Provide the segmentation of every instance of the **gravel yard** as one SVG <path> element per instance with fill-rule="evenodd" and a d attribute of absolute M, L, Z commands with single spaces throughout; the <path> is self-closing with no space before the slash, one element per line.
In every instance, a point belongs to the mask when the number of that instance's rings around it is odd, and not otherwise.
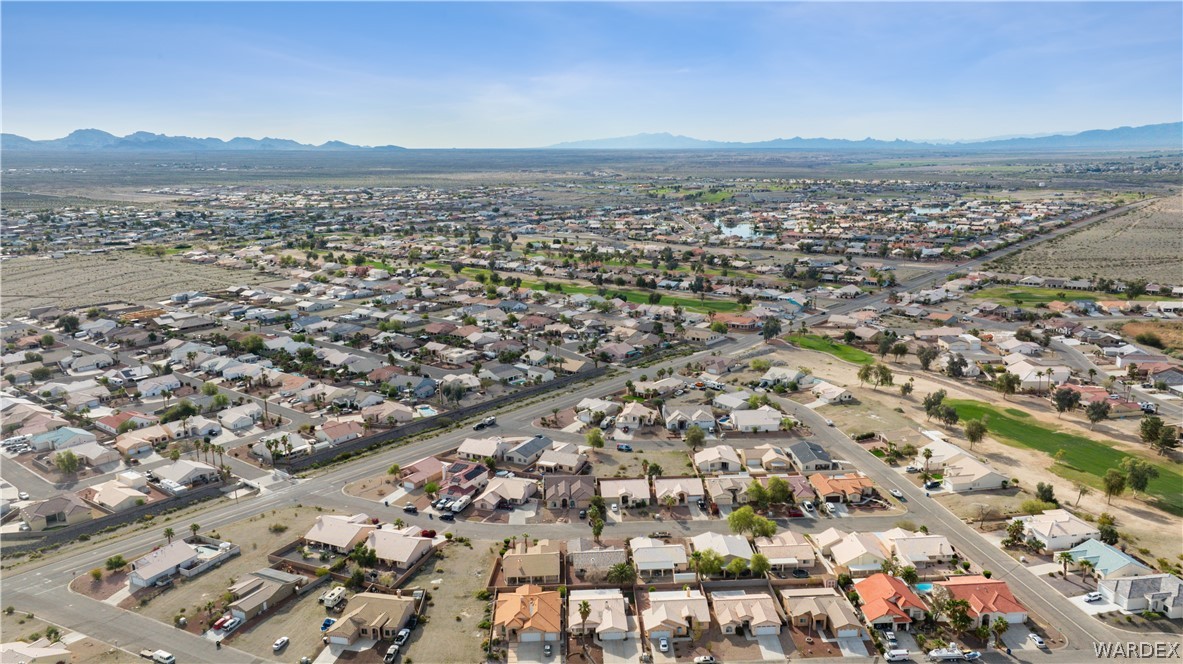
<path fill-rule="evenodd" d="M 193 290 L 216 290 L 239 284 L 257 283 L 267 277 L 250 271 L 230 270 L 209 265 L 191 263 L 176 257 L 157 258 L 125 251 L 101 255 L 72 255 L 62 259 L 20 258 L 5 262 L 3 268 L 4 289 L 0 297 L 0 309 L 7 315 L 26 312 L 33 307 L 51 305 L 66 308 L 116 301 L 146 304 L 163 300 L 175 292 Z"/>
<path fill-rule="evenodd" d="M 426 565 L 406 583 L 407 588 L 425 588 L 430 592 L 431 600 L 426 610 L 427 620 L 425 625 L 413 632 L 407 653 L 416 662 L 427 664 L 457 664 L 465 662 L 481 662 L 481 644 L 488 636 L 488 632 L 479 628 L 478 624 L 485 619 L 484 608 L 487 603 L 476 599 L 476 593 L 482 590 L 494 560 L 493 541 L 473 541 L 471 550 L 462 544 L 453 544 L 443 548 L 438 554 L 434 563 Z M 443 579 L 438 588 L 433 586 L 432 580 Z"/>

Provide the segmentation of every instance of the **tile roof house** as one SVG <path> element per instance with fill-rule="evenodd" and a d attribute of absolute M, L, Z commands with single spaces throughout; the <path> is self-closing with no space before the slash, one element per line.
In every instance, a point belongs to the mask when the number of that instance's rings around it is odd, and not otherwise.
<path fill-rule="evenodd" d="M 558 591 L 547 591 L 536 585 L 528 584 L 518 587 L 514 592 L 497 594 L 493 618 L 494 633 L 505 642 L 546 641 L 559 641 L 562 629 L 562 599 Z"/>
<path fill-rule="evenodd" d="M 786 416 L 768 404 L 753 410 L 739 410 L 731 412 L 731 425 L 737 432 L 775 432 L 781 428 L 781 422 Z"/>
<path fill-rule="evenodd" d="M 1003 617 L 1010 625 L 1026 622 L 1028 616 L 1027 611 L 1014 597 L 1005 581 L 996 579 L 988 579 L 983 576 L 961 576 L 948 579 L 934 584 L 934 593 L 942 593 L 953 599 L 966 600 L 970 605 L 969 614 L 974 620 L 974 625 L 990 625 L 998 617 Z"/>
<path fill-rule="evenodd" d="M 408 569 L 422 558 L 431 554 L 433 547 L 431 538 L 412 535 L 411 531 L 417 533 L 420 529 L 416 527 L 409 527 L 403 530 L 397 530 L 389 528 L 383 528 L 370 531 L 365 540 L 366 546 L 374 550 L 379 561 L 386 565 L 403 570 Z"/>
<path fill-rule="evenodd" d="M 622 506 L 639 503 L 644 504 L 650 500 L 650 489 L 648 480 L 644 478 L 625 478 L 621 479 L 599 479 L 600 495 L 609 503 L 618 502 Z"/>
<path fill-rule="evenodd" d="M 773 569 L 805 568 L 812 567 L 816 561 L 816 553 L 809 541 L 801 534 L 787 530 L 772 537 L 755 538 L 754 543 L 758 552 L 765 556 Z"/>
<path fill-rule="evenodd" d="M 595 477 L 583 475 L 576 476 L 547 474 L 543 479 L 543 496 L 547 507 L 551 509 L 566 509 L 570 508 L 585 509 L 590 506 L 590 501 L 595 495 Z"/>
<path fill-rule="evenodd" d="M 779 634 L 782 626 L 776 600 L 765 592 L 750 592 L 742 590 L 723 590 L 710 592 L 710 600 L 714 610 L 716 620 L 724 634 L 744 633 L 758 636 Z"/>
<path fill-rule="evenodd" d="M 343 553 L 350 551 L 359 543 L 365 541 L 371 532 L 375 530 L 377 526 L 373 525 L 369 516 L 363 513 L 350 516 L 336 515 L 322 515 L 317 517 L 316 522 L 303 537 L 304 541 L 312 546 Z"/>
<path fill-rule="evenodd" d="M 912 623 L 923 619 L 927 608 L 920 598 L 900 579 L 880 572 L 854 583 L 854 589 L 861 601 L 860 608 L 868 624 L 874 628 L 901 630 L 907 630 Z"/>
<path fill-rule="evenodd" d="M 465 495 L 474 495 L 489 484 L 489 469 L 480 464 L 465 462 L 456 462 L 448 465 L 444 470 L 444 476 L 442 484 L 444 494 L 451 497 L 457 497 Z"/>
<path fill-rule="evenodd" d="M 496 477 L 489 481 L 483 492 L 473 501 L 473 505 L 478 509 L 490 511 L 500 508 L 506 508 L 524 504 L 535 495 L 538 489 L 536 481 L 527 478 L 511 477 Z"/>
<path fill-rule="evenodd" d="M 464 460 L 481 461 L 488 457 L 498 460 L 503 459 L 510 446 L 500 436 L 491 438 L 477 439 L 470 438 L 464 440 L 457 450 L 457 457 Z"/>
<path fill-rule="evenodd" d="M 653 479 L 654 495 L 658 506 L 664 506 L 667 496 L 672 497 L 675 504 L 682 505 L 702 499 L 704 495 L 702 480 L 697 477 L 664 477 Z"/>
<path fill-rule="evenodd" d="M 751 448 L 739 449 L 746 470 L 750 473 L 775 472 L 785 473 L 792 469 L 789 455 L 780 446 L 769 444 L 764 444 Z"/>
<path fill-rule="evenodd" d="M 1071 548 L 1088 539 L 1100 539 L 1100 533 L 1097 527 L 1075 516 L 1063 509 L 1046 510 L 1039 515 L 1020 517 L 1013 519 L 1024 522 L 1024 529 L 1027 539 L 1037 541 L 1043 548 L 1053 551 L 1060 551 Z"/>
<path fill-rule="evenodd" d="M 514 549 L 503 556 L 501 563 L 502 572 L 508 584 L 513 585 L 528 583 L 558 583 L 561 575 L 562 557 L 559 543 L 541 539 L 536 545 L 523 541 L 516 542 Z"/>
<path fill-rule="evenodd" d="M 872 533 L 855 532 L 845 536 L 830 548 L 830 553 L 835 565 L 846 568 L 851 576 L 868 575 L 879 570 L 882 563 L 889 559 L 890 554 L 881 539 Z"/>
<path fill-rule="evenodd" d="M 648 594 L 649 606 L 642 611 L 642 619 L 648 639 L 656 641 L 662 638 L 673 640 L 685 640 L 690 638 L 696 624 L 709 626 L 711 618 L 707 599 L 699 589 L 687 589 L 683 590 L 665 591 L 655 591 Z"/>
<path fill-rule="evenodd" d="M 428 456 L 400 469 L 399 478 L 405 490 L 411 491 L 424 486 L 430 482 L 441 482 L 445 463 L 435 457 Z"/>
<path fill-rule="evenodd" d="M 1101 580 L 1098 585 L 1103 598 L 1124 610 L 1132 612 L 1154 611 L 1164 614 L 1170 619 L 1183 619 L 1183 580 L 1171 574 L 1152 574 L 1150 575 Z"/>
<path fill-rule="evenodd" d="M 580 473 L 588 463 L 588 458 L 586 454 L 575 452 L 561 451 L 553 449 L 546 449 L 538 459 L 536 465 L 538 472 L 547 474 L 560 473 L 574 475 Z"/>
<path fill-rule="evenodd" d="M 25 507 L 21 511 L 21 519 L 30 526 L 30 530 L 34 532 L 76 524 L 91 520 L 93 516 L 92 508 L 74 494 L 61 494 Z"/>
<path fill-rule="evenodd" d="M 277 606 L 282 602 L 296 593 L 296 590 L 307 582 L 306 577 L 269 568 L 262 568 L 251 573 L 243 580 L 230 586 L 228 590 L 235 598 L 228 607 L 231 614 L 243 621 L 249 620 Z"/>
<path fill-rule="evenodd" d="M 606 577 L 607 573 L 614 565 L 628 562 L 628 552 L 623 548 L 615 545 L 611 546 L 598 543 L 590 539 L 574 539 L 567 542 L 568 561 L 572 569 L 581 577 L 591 577 L 597 580 Z"/>
<path fill-rule="evenodd" d="M 694 455 L 694 464 L 702 473 L 716 473 L 742 470 L 742 463 L 734 448 L 729 445 L 718 445 L 705 448 Z"/>
<path fill-rule="evenodd" d="M 747 475 L 726 475 L 705 478 L 706 493 L 710 500 L 717 505 L 741 505 L 746 503 L 748 498 L 747 491 L 752 481 L 751 477 Z"/>
<path fill-rule="evenodd" d="M 861 473 L 850 473 L 826 476 L 820 473 L 809 475 L 808 480 L 815 490 L 820 499 L 829 502 L 857 502 L 871 495 L 873 488 L 873 482 L 867 477 Z"/>
<path fill-rule="evenodd" d="M 349 610 L 324 632 L 329 644 L 350 645 L 360 639 L 392 640 L 399 630 L 403 628 L 415 610 L 415 602 L 414 598 L 366 592 L 362 592 L 351 598 L 348 605 Z"/>
<path fill-rule="evenodd" d="M 809 588 L 785 589 L 780 591 L 781 599 L 791 624 L 799 629 L 820 634 L 827 631 L 833 637 L 844 639 L 867 639 L 867 633 L 846 598 L 840 594 L 836 588 L 829 588 Z"/>
<path fill-rule="evenodd" d="M 629 624 L 627 614 L 627 603 L 623 594 L 619 588 L 579 590 L 571 591 L 568 596 L 568 633 L 572 635 L 593 634 L 596 641 L 610 641 L 627 639 L 629 631 Z M 591 611 L 585 622 L 581 616 L 578 608 L 582 602 L 587 602 Z"/>

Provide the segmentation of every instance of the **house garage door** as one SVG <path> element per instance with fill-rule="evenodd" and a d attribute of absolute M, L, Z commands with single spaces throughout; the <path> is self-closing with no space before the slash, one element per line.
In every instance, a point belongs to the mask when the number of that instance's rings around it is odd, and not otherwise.
<path fill-rule="evenodd" d="M 542 632 L 527 632 L 525 633 L 519 633 L 519 641 L 524 642 L 538 642 L 542 640 Z"/>

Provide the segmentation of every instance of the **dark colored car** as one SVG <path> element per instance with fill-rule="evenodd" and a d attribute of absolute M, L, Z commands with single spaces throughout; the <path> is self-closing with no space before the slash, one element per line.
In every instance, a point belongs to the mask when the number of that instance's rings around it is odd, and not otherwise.
<path fill-rule="evenodd" d="M 455 518 L 454 514 L 446 512 L 439 515 L 439 520 L 447 522 L 454 522 Z"/>
<path fill-rule="evenodd" d="M 416 506 L 409 504 L 403 506 L 404 513 L 411 514 L 418 514 L 418 510 Z"/>

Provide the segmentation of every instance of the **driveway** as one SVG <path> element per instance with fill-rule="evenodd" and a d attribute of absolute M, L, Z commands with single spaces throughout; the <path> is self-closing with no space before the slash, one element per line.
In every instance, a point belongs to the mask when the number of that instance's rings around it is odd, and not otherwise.
<path fill-rule="evenodd" d="M 626 640 L 601 642 L 603 653 L 604 664 L 632 664 L 640 661 L 641 650 L 640 635 L 633 632 Z"/>
<path fill-rule="evenodd" d="M 670 652 L 664 653 L 660 652 L 658 648 L 658 641 L 650 641 L 652 657 L 654 664 L 676 664 L 675 649 L 675 644 L 671 642 Z"/>
<path fill-rule="evenodd" d="M 1041 651 L 1029 638 L 1031 631 L 1025 624 L 1012 624 L 1002 637 L 1003 643 L 1014 651 L 1022 650 L 1031 651 Z"/>
<path fill-rule="evenodd" d="M 779 635 L 761 635 L 755 637 L 761 652 L 761 656 L 764 661 L 772 661 L 785 659 L 785 655 Z"/>
<path fill-rule="evenodd" d="M 859 638 L 838 638 L 836 642 L 844 657 L 851 657 L 868 658 L 869 656 L 863 640 Z"/>
<path fill-rule="evenodd" d="M 559 646 L 557 642 L 551 644 L 554 651 L 549 659 L 543 656 L 543 642 L 530 642 L 526 643 L 520 642 L 515 644 L 510 644 L 507 651 L 507 664 L 513 664 L 517 662 L 524 664 L 537 664 L 549 661 L 556 661 L 557 653 Z"/>
<path fill-rule="evenodd" d="M 690 503 L 689 508 L 691 520 L 699 521 L 704 520 L 710 520 L 710 514 L 700 509 L 699 508 L 696 503 Z"/>
<path fill-rule="evenodd" d="M 1084 599 L 1085 595 L 1079 595 L 1068 599 L 1073 604 L 1089 615 L 1095 615 L 1110 612 L 1119 611 L 1124 613 L 1125 611 L 1118 606 L 1103 599 L 1095 602 L 1086 602 Z"/>
<path fill-rule="evenodd" d="M 519 506 L 514 509 L 508 516 L 508 524 L 513 525 L 527 525 L 528 519 L 532 519 L 537 514 L 538 505 L 536 502 L 532 502 L 527 505 Z"/>

